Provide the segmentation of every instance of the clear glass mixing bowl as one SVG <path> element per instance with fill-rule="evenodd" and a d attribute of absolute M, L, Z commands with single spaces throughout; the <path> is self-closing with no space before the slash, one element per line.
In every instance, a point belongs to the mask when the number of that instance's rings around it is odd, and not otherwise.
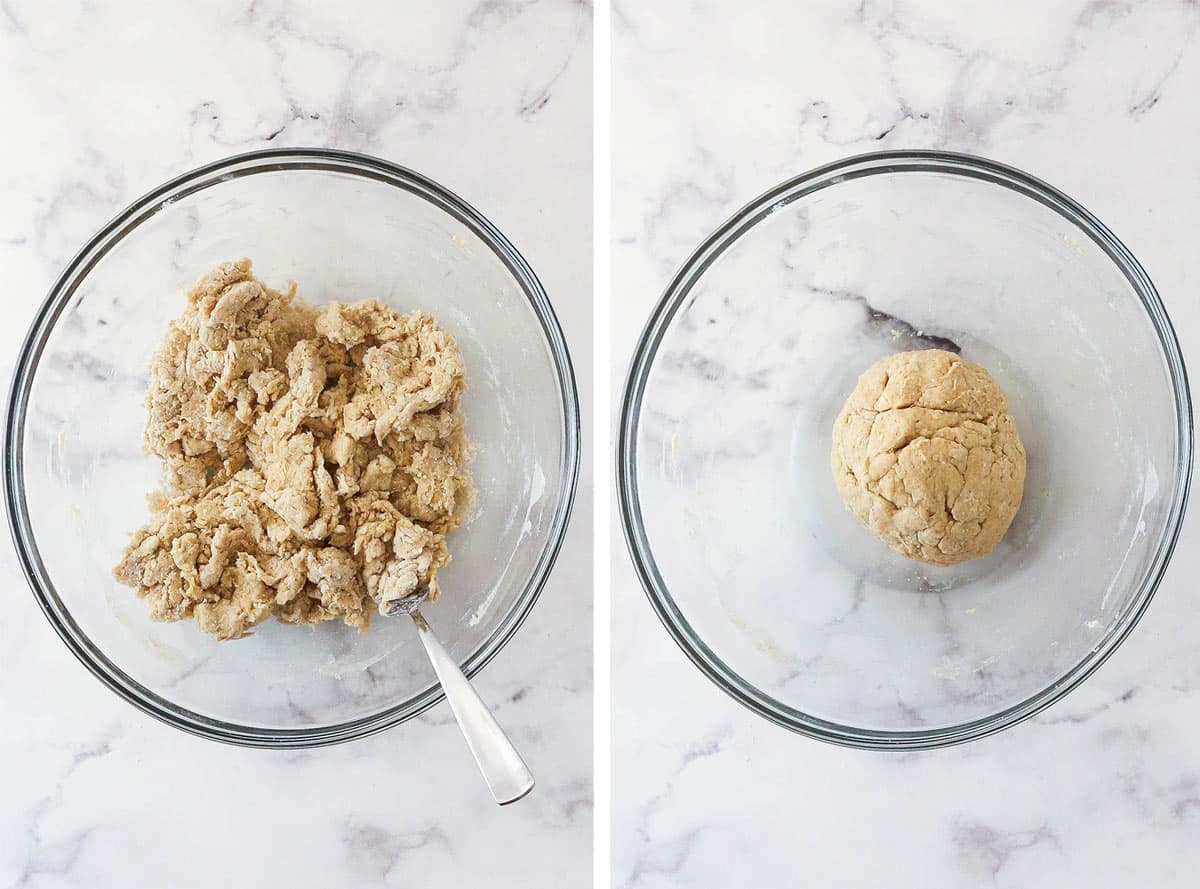
<path fill-rule="evenodd" d="M 1191 467 L 1192 419 L 1185 372 L 1177 342 L 1152 283 L 1127 249 L 1081 205 L 1020 171 L 982 159 L 935 152 L 891 152 L 847 159 L 783 183 L 736 214 L 700 246 L 673 280 L 637 345 L 622 407 L 618 475 L 621 514 L 636 569 L 661 620 L 692 660 L 726 692 L 761 715 L 804 734 L 847 745 L 877 748 L 932 747 L 976 738 L 1016 723 L 1062 696 L 1098 667 L 1135 625 L 1161 579 L 1180 527 Z M 844 508 L 832 479 L 829 457 L 832 422 L 861 372 L 890 351 L 949 348 L 987 366 L 1005 390 L 1029 456 L 1024 502 L 1003 543 L 986 558 L 944 569 L 906 560 L 873 538 Z"/>
<path fill-rule="evenodd" d="M 439 574 L 443 595 L 422 611 L 469 675 L 492 659 L 530 611 L 554 561 L 568 520 L 578 470 L 579 410 L 568 352 L 547 296 L 528 265 L 499 231 L 463 200 L 418 174 L 377 159 L 336 151 L 299 149 L 259 152 L 232 157 L 181 176 L 135 202 L 89 242 L 63 273 L 35 318 L 17 363 L 7 414 L 5 500 L 20 561 L 45 614 L 77 657 L 114 691 L 145 711 L 177 727 L 222 741 L 261 746 L 309 746 L 348 740 L 404 721 L 440 700 L 441 694 L 410 622 L 377 618 L 365 634 L 330 621 L 312 630 L 264 622 L 249 639 L 217 643 L 188 622 L 156 625 L 132 590 L 116 583 L 110 573 L 131 533 L 148 517 L 145 495 L 158 484 L 159 462 L 141 451 L 149 359 L 198 275 L 222 261 L 249 256 L 259 277 L 280 288 L 290 277 L 311 302 L 377 297 L 404 311 L 426 309 L 454 334 L 466 361 L 468 390 L 463 402 L 469 438 L 479 447 L 472 468 L 476 499 L 465 525 L 449 538 L 453 561 Z"/>

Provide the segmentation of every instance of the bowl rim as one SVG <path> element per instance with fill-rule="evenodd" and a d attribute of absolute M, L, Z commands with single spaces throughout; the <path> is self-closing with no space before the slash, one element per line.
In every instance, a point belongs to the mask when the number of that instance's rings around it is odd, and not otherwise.
<path fill-rule="evenodd" d="M 495 657 L 525 620 L 540 595 L 562 545 L 576 495 L 580 462 L 580 411 L 574 371 L 563 332 L 543 286 L 523 256 L 485 216 L 446 187 L 406 167 L 366 154 L 326 148 L 288 147 L 238 153 L 182 173 L 134 200 L 91 237 L 67 264 L 35 314 L 17 356 L 5 411 L 4 504 L 19 564 L 46 618 L 76 658 L 111 690 L 146 714 L 195 735 L 240 746 L 287 748 L 317 747 L 361 738 L 411 719 L 441 701 L 444 695 L 436 682 L 408 700 L 365 717 L 327 725 L 283 729 L 246 725 L 213 718 L 175 705 L 131 678 L 104 655 L 79 628 L 60 599 L 41 560 L 29 518 L 24 485 L 23 441 L 28 399 L 41 354 L 57 320 L 88 273 L 117 244 L 149 217 L 185 196 L 244 176 L 283 171 L 343 173 L 387 184 L 420 197 L 465 225 L 498 257 L 521 288 L 539 322 L 553 360 L 563 419 L 559 473 L 563 480 L 547 539 L 524 590 L 500 624 L 461 664 L 467 676 L 473 676 Z"/>
<path fill-rule="evenodd" d="M 616 468 L 618 507 L 627 546 L 636 574 L 656 615 L 683 652 L 718 687 L 751 711 L 794 732 L 841 746 L 879 750 L 933 749 L 983 738 L 1030 718 L 1074 689 L 1105 662 L 1138 623 L 1160 583 L 1180 533 L 1190 487 L 1193 457 L 1193 416 L 1188 380 L 1179 342 L 1151 279 L 1127 247 L 1086 208 L 1049 184 L 1017 168 L 982 157 L 946 151 L 913 149 L 864 153 L 837 160 L 791 178 L 766 191 L 728 218 L 694 250 L 675 274 L 653 310 L 633 351 L 620 406 Z M 861 728 L 812 716 L 768 696 L 729 667 L 692 629 L 659 573 L 642 519 L 637 483 L 637 440 L 639 416 L 648 376 L 667 329 L 695 283 L 726 249 L 761 220 L 790 203 L 823 189 L 866 176 L 907 172 L 946 173 L 1004 187 L 1037 201 L 1083 230 L 1117 266 L 1136 293 L 1155 330 L 1172 385 L 1176 430 L 1176 476 L 1164 529 L 1131 608 L 1096 647 L 1053 683 L 1017 704 L 961 724 L 918 730 L 888 731 Z"/>

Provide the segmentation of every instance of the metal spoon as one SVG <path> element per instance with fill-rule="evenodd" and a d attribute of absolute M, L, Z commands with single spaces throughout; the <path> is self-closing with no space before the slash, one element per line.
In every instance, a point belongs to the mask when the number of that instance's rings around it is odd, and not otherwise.
<path fill-rule="evenodd" d="M 429 594 L 428 585 L 421 585 L 412 593 L 398 599 L 381 603 L 381 611 L 386 615 L 407 614 L 412 618 L 448 702 L 471 752 L 496 802 L 501 805 L 512 803 L 528 794 L 534 786 L 534 777 L 525 763 L 453 658 L 444 649 L 418 610 Z"/>

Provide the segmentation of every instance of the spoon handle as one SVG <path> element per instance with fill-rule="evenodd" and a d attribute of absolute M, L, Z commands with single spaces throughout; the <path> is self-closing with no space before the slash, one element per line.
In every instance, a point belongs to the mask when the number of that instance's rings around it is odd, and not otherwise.
<path fill-rule="evenodd" d="M 467 744 L 496 802 L 502 806 L 524 797 L 534 787 L 534 777 L 506 735 L 453 658 L 446 652 L 419 611 L 413 610 L 410 614 Z"/>

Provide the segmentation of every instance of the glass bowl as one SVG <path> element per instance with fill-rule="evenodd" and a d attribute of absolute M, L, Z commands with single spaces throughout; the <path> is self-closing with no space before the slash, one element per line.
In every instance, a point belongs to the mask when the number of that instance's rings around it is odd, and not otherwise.
<path fill-rule="evenodd" d="M 1161 578 L 1180 529 L 1191 465 L 1192 418 L 1185 372 L 1176 338 L 1152 283 L 1129 251 L 1081 205 L 1025 173 L 987 160 L 936 151 L 872 153 L 831 164 L 782 184 L 738 212 L 699 247 L 670 284 L 637 346 L 622 405 L 618 468 L 620 511 L 636 570 L 660 619 L 695 664 L 730 695 L 764 717 L 804 734 L 849 746 L 901 749 L 932 747 L 978 738 L 1025 719 L 1068 692 L 1099 666 L 1137 623 Z M 872 537 L 842 505 L 830 470 L 831 425 L 860 373 L 885 353 L 926 348 L 948 348 L 988 367 L 1005 391 L 1029 456 L 1023 505 L 1003 542 L 987 557 L 945 569 L 908 561 Z"/>
<path fill-rule="evenodd" d="M 153 624 L 144 603 L 110 575 L 130 534 L 147 520 L 146 494 L 158 485 L 159 462 L 141 451 L 149 359 L 198 276 L 221 261 L 250 256 L 256 275 L 277 288 L 294 278 L 301 295 L 313 302 L 380 298 L 402 311 L 427 310 L 455 335 L 466 362 L 468 390 L 463 401 L 468 436 L 478 447 L 472 467 L 476 499 L 463 527 L 448 538 L 453 560 L 439 575 L 442 597 L 422 611 L 469 675 L 492 659 L 529 613 L 555 559 L 568 520 L 579 466 L 579 410 L 567 348 L 546 294 L 526 262 L 500 232 L 464 201 L 425 177 L 378 159 L 330 150 L 290 149 L 242 154 L 187 173 L 136 201 L 94 237 L 68 265 L 37 314 L 17 361 L 6 424 L 5 500 L 20 562 L 45 614 L 74 654 L 111 689 L 146 712 L 187 731 L 223 741 L 256 746 L 313 746 L 357 738 L 413 717 L 442 698 L 412 624 L 378 617 L 363 634 L 334 621 L 309 629 L 264 621 L 247 640 L 216 642 L 191 623 Z"/>

